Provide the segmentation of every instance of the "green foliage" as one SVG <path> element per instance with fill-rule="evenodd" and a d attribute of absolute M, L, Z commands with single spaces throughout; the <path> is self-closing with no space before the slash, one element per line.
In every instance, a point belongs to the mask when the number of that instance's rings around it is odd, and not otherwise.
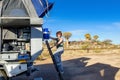
<path fill-rule="evenodd" d="M 98 35 L 94 35 L 93 37 L 95 41 L 100 37 Z"/>
<path fill-rule="evenodd" d="M 91 40 L 91 35 L 88 33 L 84 35 L 87 40 Z"/>
<path fill-rule="evenodd" d="M 111 45 L 112 44 L 112 40 L 108 39 L 106 40 L 105 40 L 102 42 L 106 45 Z"/>
<path fill-rule="evenodd" d="M 101 49 L 94 49 L 95 54 L 96 53 L 100 53 L 101 51 Z"/>
<path fill-rule="evenodd" d="M 82 48 L 83 50 L 87 50 L 88 49 L 88 45 L 83 45 Z"/>
<path fill-rule="evenodd" d="M 68 40 L 72 35 L 72 33 L 68 32 L 64 32 L 63 34 L 64 38 Z"/>
<path fill-rule="evenodd" d="M 64 32 L 63 35 L 66 40 L 66 47 L 68 47 L 69 43 L 69 39 L 72 35 L 72 33 L 68 32 Z"/>

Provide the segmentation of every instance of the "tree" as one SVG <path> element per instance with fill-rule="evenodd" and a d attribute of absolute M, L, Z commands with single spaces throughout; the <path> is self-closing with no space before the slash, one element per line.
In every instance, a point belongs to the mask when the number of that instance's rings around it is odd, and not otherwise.
<path fill-rule="evenodd" d="M 86 34 L 85 35 L 86 40 L 89 40 L 87 41 L 91 40 L 91 35 L 88 33 Z"/>
<path fill-rule="evenodd" d="M 68 45 L 69 41 L 69 38 L 73 35 L 69 32 L 64 32 L 63 35 L 66 40 L 66 42 L 67 48 L 69 44 Z"/>
<path fill-rule="evenodd" d="M 102 42 L 105 48 L 106 48 L 110 45 L 112 44 L 112 40 L 108 39 L 106 40 L 105 40 Z"/>
<path fill-rule="evenodd" d="M 99 37 L 98 35 L 94 35 L 93 37 L 96 42 Z"/>
<path fill-rule="evenodd" d="M 83 51 L 84 50 L 88 50 L 87 51 L 88 54 L 90 50 L 90 42 L 85 42 L 82 46 Z"/>
<path fill-rule="evenodd" d="M 84 35 L 86 39 L 86 43 L 85 41 L 86 46 L 85 47 L 87 51 L 88 54 L 90 49 L 91 43 L 91 35 L 88 33 Z"/>
<path fill-rule="evenodd" d="M 102 42 L 106 45 L 111 45 L 112 44 L 112 40 L 108 39 L 106 40 L 105 40 Z"/>
<path fill-rule="evenodd" d="M 90 45 L 94 48 L 98 48 L 97 47 L 99 41 L 98 40 L 99 36 L 98 35 L 94 35 L 92 41 L 93 45 Z"/>

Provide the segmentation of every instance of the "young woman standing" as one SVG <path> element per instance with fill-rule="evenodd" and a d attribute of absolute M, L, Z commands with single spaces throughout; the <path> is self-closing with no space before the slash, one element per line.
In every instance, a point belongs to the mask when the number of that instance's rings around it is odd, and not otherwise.
<path fill-rule="evenodd" d="M 53 54 L 56 62 L 57 64 L 58 69 L 60 73 L 64 73 L 63 67 L 61 59 L 61 55 L 62 55 L 64 51 L 63 42 L 62 33 L 63 32 L 60 31 L 56 32 L 56 37 L 58 38 L 54 38 L 52 37 L 50 38 L 56 41 L 56 44 L 52 47 L 50 48 L 56 47 L 57 49 Z"/>

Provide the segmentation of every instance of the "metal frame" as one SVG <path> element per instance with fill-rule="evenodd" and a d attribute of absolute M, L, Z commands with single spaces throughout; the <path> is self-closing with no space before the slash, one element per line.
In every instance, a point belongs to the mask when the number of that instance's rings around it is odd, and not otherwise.
<path fill-rule="evenodd" d="M 4 70 L 6 73 L 8 77 L 12 77 L 17 75 L 23 72 L 29 70 L 27 69 L 31 67 L 27 65 L 29 64 L 27 63 L 33 63 L 36 58 L 41 54 L 42 50 L 42 40 L 43 42 L 42 37 L 43 39 L 42 29 L 43 19 L 38 17 L 38 16 L 35 10 L 33 4 L 32 6 L 31 0 L 20 0 L 24 2 L 23 3 L 25 7 L 27 12 L 28 12 L 29 16 L 30 17 L 4 17 L 0 15 L 1 16 L 0 19 L 0 28 L 2 29 L 4 27 L 8 28 L 9 27 L 13 27 L 14 25 L 14 28 L 21 27 L 29 26 L 31 29 L 31 37 L 30 41 L 31 45 L 31 59 L 29 60 L 26 61 L 28 62 L 18 62 L 20 61 L 16 59 L 12 60 L 8 59 L 9 60 L 3 60 L 5 59 L 0 60 L 0 63 L 3 67 L 4 68 L 0 67 L 0 69 L 4 69 Z M 22 66 L 24 67 L 23 71 L 19 72 L 20 71 L 19 69 L 21 65 L 22 68 Z M 18 70 L 18 72 L 16 71 L 14 74 L 14 69 L 17 70 Z M 2 32 L 0 30 L 0 32 L 2 36 Z M 3 2 L 3 0 L 0 0 L 1 1 Z M 14 56 L 13 54 L 10 55 Z M 0 4 L 1 6 L 2 4 L 2 3 Z M 0 40 L 2 40 L 1 37 Z M 3 57 L 2 54 L 1 57 Z M 13 73 L 10 72 L 12 71 Z M 0 11 L 1 13 L 1 9 Z"/>

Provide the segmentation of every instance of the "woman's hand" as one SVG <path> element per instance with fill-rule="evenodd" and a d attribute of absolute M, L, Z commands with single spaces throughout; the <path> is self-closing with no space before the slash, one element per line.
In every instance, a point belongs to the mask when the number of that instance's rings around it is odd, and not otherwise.
<path fill-rule="evenodd" d="M 51 48 L 51 49 L 55 47 L 56 46 L 53 46 L 49 48 Z"/>

